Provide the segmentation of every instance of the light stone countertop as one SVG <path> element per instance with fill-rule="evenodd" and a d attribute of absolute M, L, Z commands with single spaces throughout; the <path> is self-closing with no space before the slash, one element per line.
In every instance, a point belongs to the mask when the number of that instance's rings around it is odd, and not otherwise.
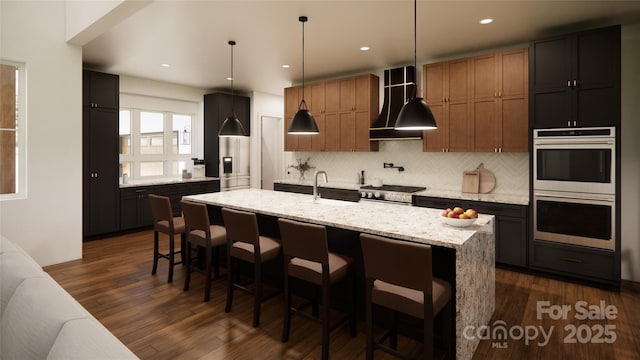
<path fill-rule="evenodd" d="M 480 215 L 474 224 L 466 228 L 458 228 L 443 223 L 440 209 L 434 209 L 379 202 L 352 202 L 324 199 L 314 202 L 311 195 L 253 189 L 185 196 L 184 199 L 213 205 L 222 206 L 279 217 L 278 216 L 356 231 L 369 233 L 433 245 L 454 248 L 458 248 L 471 238 L 479 230 L 486 231 L 485 226 L 490 224 L 488 231 L 493 232 L 493 215 Z"/>
<path fill-rule="evenodd" d="M 529 194 L 505 194 L 491 193 L 485 194 L 463 193 L 460 191 L 436 189 L 431 189 L 427 187 L 427 190 L 422 191 L 412 194 L 418 196 L 436 197 L 443 198 L 479 201 L 486 202 L 520 205 L 529 205 Z M 326 183 L 320 181 L 318 185 L 320 187 L 345 189 L 354 190 L 358 190 L 361 185 L 348 182 L 331 181 Z M 275 181 L 276 183 L 296 185 L 313 186 L 313 180 L 307 179 L 302 181 L 298 180 L 283 179 Z"/>
<path fill-rule="evenodd" d="M 521 195 L 517 194 L 499 194 L 487 193 L 489 194 L 464 193 L 460 191 L 446 190 L 429 189 L 412 194 L 415 196 L 419 196 L 436 197 L 454 199 L 468 200 L 486 202 L 521 205 L 529 205 L 529 195 L 525 194 Z"/>
<path fill-rule="evenodd" d="M 171 184 L 176 184 L 207 181 L 217 180 L 221 179 L 218 177 L 202 177 L 198 178 L 191 178 L 187 179 L 179 178 L 166 178 L 160 179 L 138 180 L 131 180 L 126 184 L 119 183 L 119 188 L 126 188 L 142 186 L 164 185 Z"/>
<path fill-rule="evenodd" d="M 463 335 L 466 328 L 478 329 L 489 324 L 495 308 L 495 239 L 493 215 L 480 215 L 475 224 L 467 228 L 457 228 L 444 224 L 441 219 L 441 210 L 380 202 L 351 202 L 323 199 L 315 203 L 311 195 L 255 189 L 245 189 L 224 192 L 185 196 L 183 199 L 218 206 L 254 212 L 271 216 L 288 218 L 360 232 L 373 234 L 449 248 L 455 250 L 455 311 L 456 359 L 471 360 L 480 341 L 479 337 L 468 338 Z"/>

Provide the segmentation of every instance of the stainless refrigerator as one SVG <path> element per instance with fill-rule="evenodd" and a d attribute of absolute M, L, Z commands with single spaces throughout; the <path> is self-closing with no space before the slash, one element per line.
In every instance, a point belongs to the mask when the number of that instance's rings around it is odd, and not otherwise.
<path fill-rule="evenodd" d="M 220 137 L 219 141 L 220 167 L 219 171 L 221 183 L 221 191 L 250 188 L 250 137 Z"/>

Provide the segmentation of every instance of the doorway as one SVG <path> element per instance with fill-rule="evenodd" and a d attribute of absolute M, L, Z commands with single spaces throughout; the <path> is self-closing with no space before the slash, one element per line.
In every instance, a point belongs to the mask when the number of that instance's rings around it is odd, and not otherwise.
<path fill-rule="evenodd" d="M 267 190 L 273 190 L 273 185 L 274 181 L 279 180 L 283 178 L 283 158 L 284 154 L 283 133 L 283 119 L 278 117 L 266 116 L 261 116 L 261 188 Z"/>

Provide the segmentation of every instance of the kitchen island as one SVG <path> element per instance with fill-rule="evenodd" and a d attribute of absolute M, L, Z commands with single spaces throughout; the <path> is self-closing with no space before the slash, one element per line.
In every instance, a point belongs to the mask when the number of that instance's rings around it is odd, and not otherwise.
<path fill-rule="evenodd" d="M 434 275 L 439 276 L 436 268 L 438 249 L 442 249 L 443 253 L 451 254 L 448 266 L 452 273 L 444 278 L 452 283 L 454 291 L 455 315 L 455 350 L 457 359 L 471 359 L 479 342 L 478 335 L 468 339 L 464 336 L 465 329 L 477 329 L 481 326 L 488 325 L 495 308 L 494 231 L 494 217 L 490 215 L 480 215 L 475 224 L 467 228 L 455 228 L 442 223 L 440 214 L 441 210 L 375 202 L 348 202 L 324 199 L 313 200 L 312 196 L 307 195 L 253 189 L 185 196 L 185 200 L 204 203 L 216 208 L 225 207 L 254 212 L 263 216 L 276 218 L 280 217 L 323 225 L 332 228 L 345 230 L 356 234 L 362 232 L 384 236 L 399 240 L 428 244 L 434 246 Z M 475 331 L 465 331 L 475 335 Z"/>

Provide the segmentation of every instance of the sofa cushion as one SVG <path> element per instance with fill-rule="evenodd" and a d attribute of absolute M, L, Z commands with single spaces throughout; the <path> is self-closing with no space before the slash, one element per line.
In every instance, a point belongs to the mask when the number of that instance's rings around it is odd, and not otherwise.
<path fill-rule="evenodd" d="M 90 359 L 95 360 L 106 359 L 136 359 L 137 357 L 103 326 L 93 318 L 86 318 L 84 319 L 70 320 L 64 324 L 47 358 L 49 360 L 81 360 Z"/>
<path fill-rule="evenodd" d="M 0 254 L 0 319 L 1 319 L 9 301 L 18 287 L 25 279 L 46 276 L 40 267 L 34 264 L 30 257 L 19 251 L 8 251 Z"/>
<path fill-rule="evenodd" d="M 67 321 L 88 317 L 88 312 L 57 284 L 47 277 L 25 279 L 18 287 L 4 310 L 0 327 L 0 357 L 4 359 L 45 359 L 49 353 L 61 329 Z"/>

